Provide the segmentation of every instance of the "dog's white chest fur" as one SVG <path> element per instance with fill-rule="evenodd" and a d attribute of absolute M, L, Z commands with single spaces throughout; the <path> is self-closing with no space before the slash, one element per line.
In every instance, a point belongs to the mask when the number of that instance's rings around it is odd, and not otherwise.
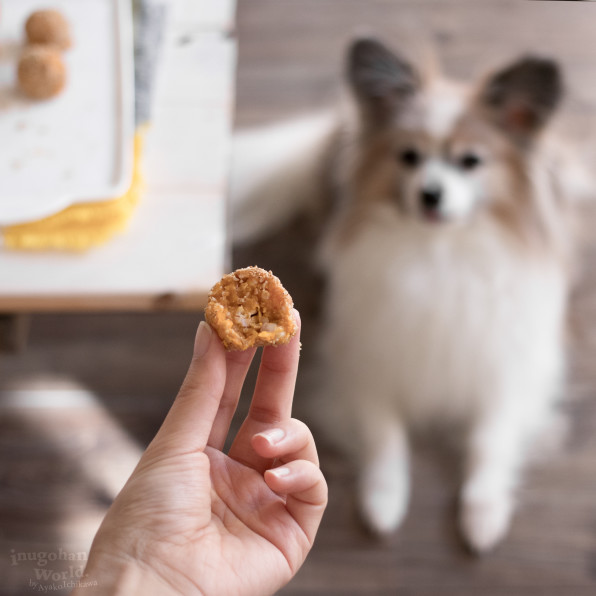
<path fill-rule="evenodd" d="M 468 225 L 464 228 L 442 228 L 415 221 L 405 221 L 389 206 L 380 206 L 357 236 L 333 254 L 330 271 L 329 315 L 332 319 L 328 341 L 331 352 L 339 354 L 338 367 L 361 368 L 372 399 L 397 406 L 400 417 L 415 423 L 424 423 L 432 419 L 465 419 L 480 416 L 497 401 L 511 400 L 511 406 L 517 410 L 535 408 L 534 397 L 553 393 L 562 367 L 561 332 L 565 306 L 565 279 L 556 264 L 526 260 L 496 227 Z"/>

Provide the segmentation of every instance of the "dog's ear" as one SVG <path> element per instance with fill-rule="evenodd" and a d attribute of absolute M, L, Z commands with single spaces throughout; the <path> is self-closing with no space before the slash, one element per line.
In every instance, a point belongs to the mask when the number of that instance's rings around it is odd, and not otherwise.
<path fill-rule="evenodd" d="M 353 92 L 366 116 L 373 123 L 383 123 L 390 119 L 404 102 L 416 92 L 419 86 L 419 81 L 415 70 L 409 63 L 391 51 L 374 38 L 362 38 L 354 41 L 348 50 L 347 63 L 347 78 Z"/>
<path fill-rule="evenodd" d="M 563 95 L 563 85 L 559 67 L 553 60 L 535 57 L 525 57 L 493 75 L 481 90 L 480 100 L 487 109 L 492 120 L 519 143 L 526 144 L 542 129 L 559 104 Z"/>

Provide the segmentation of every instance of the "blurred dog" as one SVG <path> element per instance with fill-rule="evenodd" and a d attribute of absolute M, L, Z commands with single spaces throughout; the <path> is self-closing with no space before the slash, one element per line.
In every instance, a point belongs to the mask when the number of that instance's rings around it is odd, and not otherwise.
<path fill-rule="evenodd" d="M 325 328 L 322 340 L 326 399 L 334 399 L 337 406 L 330 423 L 349 439 L 359 466 L 359 500 L 364 520 L 379 534 L 395 530 L 406 512 L 409 491 L 408 432 L 440 422 L 461 430 L 466 464 L 460 498 L 460 526 L 467 543 L 479 553 L 495 546 L 507 531 L 514 506 L 514 493 L 532 440 L 549 418 L 563 379 L 565 365 L 564 328 L 572 247 L 567 204 L 588 190 L 572 156 L 549 132 L 549 122 L 563 96 L 561 74 L 555 61 L 526 56 L 472 86 L 459 85 L 433 74 L 429 76 L 373 38 L 354 41 L 347 56 L 347 78 L 353 101 L 349 114 L 324 115 L 242 134 L 237 138 L 233 187 L 236 237 L 243 240 L 282 223 L 303 206 L 323 204 L 332 188 L 332 216 L 321 244 L 322 262 L 328 278 Z"/>

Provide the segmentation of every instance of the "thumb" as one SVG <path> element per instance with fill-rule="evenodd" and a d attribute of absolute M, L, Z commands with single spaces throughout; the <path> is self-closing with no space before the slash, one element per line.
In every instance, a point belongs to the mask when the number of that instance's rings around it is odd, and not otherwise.
<path fill-rule="evenodd" d="M 204 450 L 219 406 L 226 380 L 226 363 L 225 352 L 220 340 L 207 323 L 202 320 L 196 335 L 193 355 L 189 369 L 178 394 L 153 442 L 166 442 L 170 451 L 181 452 Z"/>

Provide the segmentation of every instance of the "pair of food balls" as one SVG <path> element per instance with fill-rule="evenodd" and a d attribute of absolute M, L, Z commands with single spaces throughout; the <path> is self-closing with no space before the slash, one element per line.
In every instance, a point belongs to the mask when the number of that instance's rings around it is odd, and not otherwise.
<path fill-rule="evenodd" d="M 72 46 L 69 24 L 58 10 L 39 10 L 32 13 L 27 20 L 25 26 L 25 31 L 28 44 L 19 61 L 17 74 L 20 87 L 24 94 L 33 99 L 41 100 L 52 98 L 60 93 L 66 84 L 66 68 L 60 52 Z"/>
<path fill-rule="evenodd" d="M 205 319 L 218 334 L 226 350 L 243 350 L 256 346 L 279 345 L 288 343 L 298 330 L 293 310 L 293 301 L 276 276 L 269 272 L 257 267 L 247 267 L 226 275 L 211 289 L 205 311 Z"/>

